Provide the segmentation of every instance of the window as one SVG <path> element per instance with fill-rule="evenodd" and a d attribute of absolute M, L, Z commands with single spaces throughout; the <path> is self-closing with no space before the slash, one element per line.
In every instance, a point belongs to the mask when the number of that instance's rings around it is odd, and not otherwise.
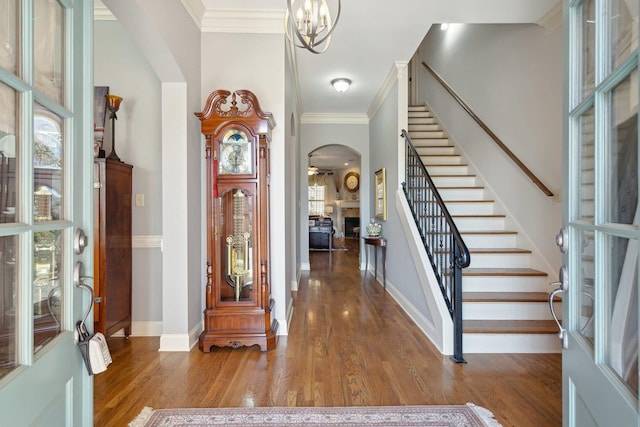
<path fill-rule="evenodd" d="M 325 200 L 325 186 L 314 185 L 312 186 L 308 186 L 308 210 L 310 216 L 321 216 L 324 214 Z"/>

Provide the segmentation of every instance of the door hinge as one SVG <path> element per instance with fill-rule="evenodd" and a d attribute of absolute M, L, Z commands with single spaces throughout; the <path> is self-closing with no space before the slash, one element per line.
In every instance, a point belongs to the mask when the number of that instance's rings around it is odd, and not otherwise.
<path fill-rule="evenodd" d="M 102 187 L 102 183 L 100 182 L 94 182 L 93 187 L 95 189 L 101 189 Z"/>
<path fill-rule="evenodd" d="M 101 303 L 102 301 L 102 297 L 95 297 L 94 299 L 94 303 Z"/>

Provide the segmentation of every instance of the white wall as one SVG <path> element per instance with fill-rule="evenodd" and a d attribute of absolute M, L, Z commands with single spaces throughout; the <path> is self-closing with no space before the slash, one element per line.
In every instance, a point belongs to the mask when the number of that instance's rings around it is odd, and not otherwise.
<path fill-rule="evenodd" d="M 422 65 L 418 65 L 419 80 L 419 103 L 427 103 L 472 164 L 479 172 L 520 228 L 521 233 L 526 236 L 543 257 L 537 266 L 555 275 L 562 259 L 553 240 L 561 225 L 561 205 L 559 198 L 562 185 L 562 36 L 560 29 L 546 35 L 544 29 L 535 25 L 512 25 L 454 24 L 445 32 L 433 26 L 416 54 L 420 62 L 424 61 L 439 73 L 508 147 L 557 195 L 557 199 L 543 194 L 452 99 L 432 77 Z"/>

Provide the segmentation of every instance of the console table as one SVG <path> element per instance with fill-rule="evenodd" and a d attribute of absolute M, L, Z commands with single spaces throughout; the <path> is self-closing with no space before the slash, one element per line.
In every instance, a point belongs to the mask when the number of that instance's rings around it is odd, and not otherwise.
<path fill-rule="evenodd" d="M 383 287 L 386 292 L 386 250 L 387 240 L 382 237 L 370 237 L 366 236 L 362 238 L 366 246 L 365 247 L 365 253 L 366 259 L 365 268 L 368 268 L 368 254 L 369 256 L 368 246 L 372 246 L 374 250 L 374 260 L 375 270 L 374 276 L 377 280 L 377 248 L 381 248 L 382 254 L 383 281 Z"/>

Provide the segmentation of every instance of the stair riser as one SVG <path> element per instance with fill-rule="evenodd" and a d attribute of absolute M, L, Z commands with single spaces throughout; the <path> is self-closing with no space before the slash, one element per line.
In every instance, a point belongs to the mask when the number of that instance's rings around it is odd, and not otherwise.
<path fill-rule="evenodd" d="M 480 215 L 489 215 L 493 214 L 494 203 L 488 202 L 480 202 L 476 203 L 470 202 L 463 203 L 450 202 L 446 204 L 447 209 L 452 216 L 461 215 L 471 215 L 475 214 Z M 414 201 L 414 209 L 419 215 L 422 213 L 426 213 L 433 208 L 426 203 L 418 201 Z M 485 247 L 476 245 L 475 247 Z"/>
<path fill-rule="evenodd" d="M 488 218 L 453 218 L 456 225 L 461 232 L 468 231 L 491 230 L 505 230 L 505 217 L 490 217 Z"/>
<path fill-rule="evenodd" d="M 560 339 L 554 334 L 463 334 L 463 352 L 467 354 L 478 353 L 561 353 Z"/>
<path fill-rule="evenodd" d="M 448 156 L 457 154 L 454 146 L 437 146 L 435 147 L 416 147 L 416 150 L 420 156 L 427 156 L 446 155 Z"/>
<path fill-rule="evenodd" d="M 494 214 L 494 210 L 495 204 L 490 202 L 470 203 L 455 203 L 449 202 L 446 206 L 448 211 L 452 215 L 470 215 L 474 214 L 481 215 L 489 215 Z M 480 247 L 479 245 L 474 247 Z"/>
<path fill-rule="evenodd" d="M 421 160 L 425 165 L 428 168 L 433 165 L 456 165 L 461 164 L 461 155 L 442 155 L 444 156 L 436 155 L 430 155 L 428 156 L 421 156 Z"/>
<path fill-rule="evenodd" d="M 515 254 L 509 253 L 490 254 L 482 253 L 475 253 L 471 252 L 471 261 L 470 268 L 526 268 L 530 267 L 530 254 L 524 253 Z"/>
<path fill-rule="evenodd" d="M 449 165 L 448 166 L 440 165 L 425 165 L 430 175 L 468 175 L 468 166 L 464 165 L 457 165 L 453 166 Z"/>
<path fill-rule="evenodd" d="M 461 231 L 462 236 L 467 246 L 473 248 L 477 248 L 481 247 L 486 248 L 495 248 L 516 247 L 516 235 L 510 234 L 498 234 L 494 235 L 484 234 L 467 234 L 463 231 Z"/>
<path fill-rule="evenodd" d="M 438 190 L 445 203 L 449 200 L 484 200 L 484 189 L 480 188 L 473 188 L 475 189 L 465 188 L 455 189 L 439 188 Z"/>
<path fill-rule="evenodd" d="M 476 178 L 473 176 L 446 177 L 432 177 L 433 181 L 436 187 L 457 186 L 472 186 L 476 185 Z"/>
<path fill-rule="evenodd" d="M 429 131 L 443 131 L 437 123 L 433 123 L 429 124 L 422 123 L 420 124 L 409 124 L 408 130 L 410 135 L 411 135 L 415 132 Z"/>
<path fill-rule="evenodd" d="M 412 130 L 412 126 L 416 125 L 433 124 L 437 123 L 435 119 L 435 118 L 425 115 L 423 116 L 410 116 L 408 120 L 409 128 L 408 130 L 410 131 Z"/>
<path fill-rule="evenodd" d="M 551 289 L 548 284 L 552 279 L 543 276 L 537 277 L 489 277 L 467 276 L 463 278 L 463 290 L 466 292 L 549 292 Z"/>
<path fill-rule="evenodd" d="M 429 138 L 415 139 L 411 138 L 413 143 L 416 148 L 423 147 L 435 147 L 450 146 L 450 142 L 449 142 L 448 138 Z"/>
<path fill-rule="evenodd" d="M 463 319 L 484 320 L 552 320 L 552 316 L 547 302 L 463 302 Z M 561 303 L 554 303 L 554 307 L 557 315 L 561 318 Z"/>
<path fill-rule="evenodd" d="M 412 139 L 417 138 L 437 138 L 445 136 L 443 131 L 417 131 L 415 132 L 410 132 L 409 134 Z"/>

